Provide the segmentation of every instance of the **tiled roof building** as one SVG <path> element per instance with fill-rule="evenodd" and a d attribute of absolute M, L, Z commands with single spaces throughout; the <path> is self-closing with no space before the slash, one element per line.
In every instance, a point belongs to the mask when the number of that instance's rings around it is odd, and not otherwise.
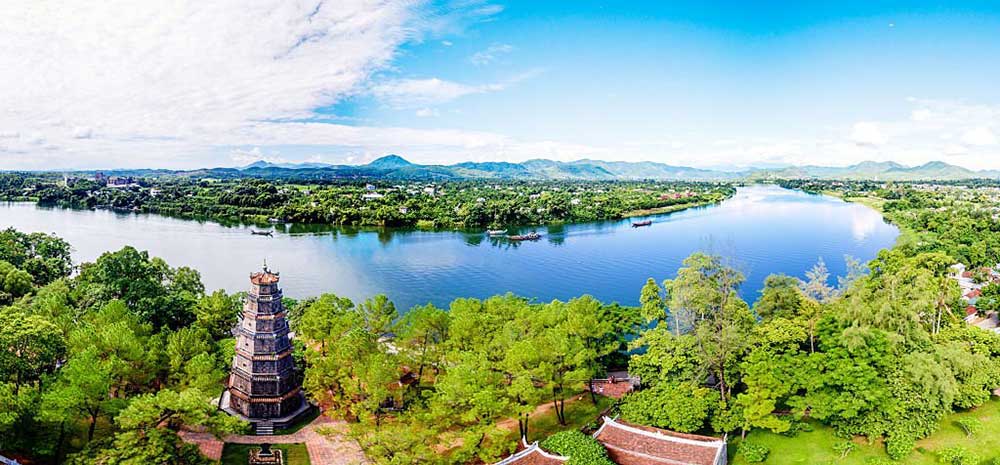
<path fill-rule="evenodd" d="M 618 465 L 727 465 L 727 439 L 681 433 L 650 427 L 634 425 L 604 417 L 604 424 L 592 435 L 607 451 L 609 458 Z M 530 445 L 523 443 L 523 449 L 500 462 L 496 465 L 561 465 L 570 458 L 549 453 L 542 450 L 537 442 Z"/>
<path fill-rule="evenodd" d="M 539 448 L 538 441 L 529 445 L 524 444 L 525 448 L 497 463 L 496 465 L 563 465 L 569 458 L 549 453 Z"/>
<path fill-rule="evenodd" d="M 616 463 L 620 465 L 725 465 L 727 461 L 726 439 L 681 433 L 656 428 L 633 425 L 605 417 L 604 423 L 594 435 L 595 439 L 607 448 L 609 457 Z"/>

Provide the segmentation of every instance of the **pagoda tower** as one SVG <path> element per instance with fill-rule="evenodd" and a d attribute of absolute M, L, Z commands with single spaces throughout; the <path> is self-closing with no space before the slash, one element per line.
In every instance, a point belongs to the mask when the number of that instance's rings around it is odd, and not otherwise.
<path fill-rule="evenodd" d="M 262 271 L 250 275 L 251 286 L 245 300 L 241 319 L 236 330 L 236 345 L 228 387 L 221 402 L 223 410 L 253 423 L 259 432 L 285 426 L 311 407 L 305 401 L 296 377 L 286 313 L 282 303 L 282 292 L 278 287 L 279 273 L 270 271 L 265 264 Z"/>

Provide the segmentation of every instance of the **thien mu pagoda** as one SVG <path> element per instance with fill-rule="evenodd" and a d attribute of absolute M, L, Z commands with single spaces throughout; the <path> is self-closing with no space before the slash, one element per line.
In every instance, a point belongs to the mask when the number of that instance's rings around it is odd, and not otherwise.
<path fill-rule="evenodd" d="M 236 332 L 236 346 L 228 387 L 221 400 L 221 408 L 231 414 L 253 423 L 258 434 L 270 434 L 274 429 L 286 426 L 312 408 L 305 400 L 296 376 L 286 314 L 282 302 L 282 293 L 278 286 L 279 273 L 270 271 L 265 264 L 262 271 L 250 275 L 251 284 Z"/>

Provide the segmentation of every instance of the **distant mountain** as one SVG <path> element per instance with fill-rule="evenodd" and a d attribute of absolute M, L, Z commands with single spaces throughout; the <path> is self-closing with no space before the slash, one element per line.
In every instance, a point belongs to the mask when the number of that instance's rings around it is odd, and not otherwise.
<path fill-rule="evenodd" d="M 533 159 L 521 163 L 501 162 L 466 162 L 449 165 L 423 165 L 413 163 L 398 155 L 382 156 L 365 165 L 333 165 L 321 163 L 274 163 L 259 161 L 240 168 L 220 168 L 173 173 L 189 176 L 206 176 L 228 178 L 249 176 L 274 179 L 321 180 L 370 178 L 375 179 L 439 180 L 458 179 L 501 179 L 610 180 L 641 179 L 714 181 L 729 180 L 805 179 L 876 180 L 882 181 L 955 180 L 977 178 L 1000 178 L 1000 171 L 975 171 L 938 161 L 912 167 L 893 162 L 865 161 L 851 166 L 837 167 L 811 165 L 745 169 L 741 171 L 731 171 L 686 167 L 653 162 L 626 162 L 585 159 L 567 162 L 544 159 Z M 157 173 L 163 170 L 148 170 Z"/>
<path fill-rule="evenodd" d="M 877 162 L 867 161 L 845 167 L 833 167 L 811 166 L 792 167 L 775 170 L 754 170 L 747 176 L 752 179 L 777 178 L 804 178 L 860 180 L 899 181 L 930 180 L 956 180 L 978 178 L 997 178 L 997 172 L 983 171 L 979 172 L 937 161 L 913 167 L 909 167 L 893 162 Z"/>
<path fill-rule="evenodd" d="M 305 169 L 328 168 L 336 166 L 334 165 L 323 163 L 310 162 L 298 163 L 274 163 L 262 160 L 259 160 L 237 169 L 243 170 L 252 169 L 280 168 L 285 169 Z"/>
<path fill-rule="evenodd" d="M 387 170 L 405 168 L 415 166 L 411 163 L 398 155 L 393 154 L 381 157 L 364 166 L 375 169 Z"/>

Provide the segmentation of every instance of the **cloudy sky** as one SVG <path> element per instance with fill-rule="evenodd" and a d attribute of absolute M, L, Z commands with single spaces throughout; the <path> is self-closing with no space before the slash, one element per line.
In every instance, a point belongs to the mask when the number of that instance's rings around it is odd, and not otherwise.
<path fill-rule="evenodd" d="M 182 168 L 242 165 L 258 159 L 359 164 L 392 152 L 421 163 L 448 163 L 471 160 L 520 161 L 531 158 L 641 160 L 714 168 L 800 164 L 844 165 L 866 160 L 891 160 L 913 165 L 937 159 L 972 168 L 1000 168 L 1000 6 L 997 2 L 845 1 L 690 1 L 620 2 L 293 0 L 179 0 L 167 2 L 34 0 L 6 4 L 0 11 L 0 169 L 151 167 Z"/>

